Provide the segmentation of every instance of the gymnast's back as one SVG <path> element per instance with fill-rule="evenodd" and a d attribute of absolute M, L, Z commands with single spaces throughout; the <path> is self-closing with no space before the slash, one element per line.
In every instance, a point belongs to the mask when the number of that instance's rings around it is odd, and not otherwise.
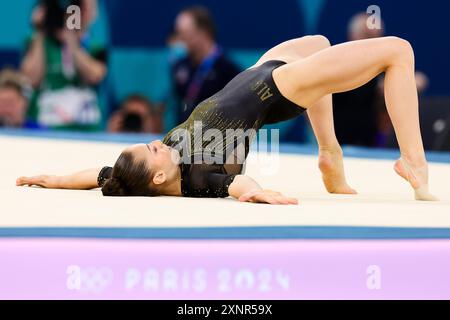
<path fill-rule="evenodd" d="M 163 143 L 179 151 L 181 160 L 180 166 L 181 172 L 181 185 L 182 195 L 186 197 L 228 197 L 228 186 L 233 182 L 236 175 L 243 173 L 244 163 L 249 151 L 250 145 L 259 130 L 263 125 L 279 122 L 293 118 L 301 114 L 305 109 L 288 100 L 280 93 L 273 80 L 272 71 L 285 63 L 281 61 L 272 60 L 254 68 L 248 69 L 236 76 L 219 92 L 199 104 L 186 121 L 173 129 L 164 137 Z"/>

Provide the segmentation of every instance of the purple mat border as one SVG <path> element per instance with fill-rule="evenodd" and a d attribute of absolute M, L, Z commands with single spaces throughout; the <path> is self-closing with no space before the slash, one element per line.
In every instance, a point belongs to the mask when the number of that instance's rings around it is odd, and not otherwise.
<path fill-rule="evenodd" d="M 2 238 L 0 242 L 0 299 L 264 299 L 450 299 L 450 240 L 206 240 L 182 240 L 58 239 L 34 239 Z"/>

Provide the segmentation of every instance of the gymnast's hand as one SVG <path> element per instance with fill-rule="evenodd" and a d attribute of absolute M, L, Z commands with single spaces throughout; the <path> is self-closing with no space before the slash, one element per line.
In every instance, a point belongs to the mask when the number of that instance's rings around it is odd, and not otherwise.
<path fill-rule="evenodd" d="M 228 191 L 229 195 L 237 199 L 242 202 L 262 203 L 275 204 L 287 204 L 285 205 L 293 204 L 298 205 L 298 200 L 294 198 L 290 198 L 283 195 L 279 192 L 274 191 L 261 188 L 259 184 L 249 176 L 241 175 L 237 175 L 234 180 L 230 185 Z"/>
<path fill-rule="evenodd" d="M 279 205 L 297 205 L 299 201 L 295 198 L 286 197 L 282 193 L 270 190 L 256 190 L 247 193 L 239 197 L 238 201 L 244 202 L 261 203 L 265 203 Z"/>
<path fill-rule="evenodd" d="M 17 186 L 38 186 L 44 188 L 55 189 L 60 188 L 60 179 L 58 176 L 46 175 L 37 175 L 39 176 L 27 177 L 21 177 L 17 178 L 16 183 Z"/>

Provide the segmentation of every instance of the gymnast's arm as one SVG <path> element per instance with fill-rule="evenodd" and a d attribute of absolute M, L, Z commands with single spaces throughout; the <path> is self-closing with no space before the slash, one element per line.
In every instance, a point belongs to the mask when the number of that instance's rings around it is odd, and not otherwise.
<path fill-rule="evenodd" d="M 228 191 L 229 195 L 237 199 L 242 202 L 262 203 L 275 204 L 298 204 L 298 200 L 294 198 L 290 198 L 283 195 L 279 192 L 274 191 L 270 190 L 262 189 L 256 181 L 249 177 L 244 175 L 237 175 L 229 186 Z"/>
<path fill-rule="evenodd" d="M 16 186 L 24 186 L 26 185 L 31 186 L 36 185 L 44 188 L 55 189 L 70 189 L 87 190 L 97 188 L 99 187 L 98 182 L 98 177 L 100 172 L 103 168 L 95 168 L 78 172 L 73 174 L 61 176 L 51 175 L 41 175 L 29 177 L 19 177 L 16 181 Z"/>

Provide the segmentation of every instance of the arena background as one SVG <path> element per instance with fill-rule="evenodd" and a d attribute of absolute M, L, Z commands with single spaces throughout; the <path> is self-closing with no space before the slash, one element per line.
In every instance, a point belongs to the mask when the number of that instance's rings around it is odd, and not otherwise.
<path fill-rule="evenodd" d="M 124 147 L 130 144 L 150 141 L 160 136 L 0 129 L 0 193 L 2 201 L 0 215 L 0 299 L 450 299 L 450 194 L 447 187 L 450 176 L 450 152 L 429 152 L 431 189 L 442 201 L 431 203 L 415 202 L 408 184 L 396 176 L 392 169 L 393 160 L 398 158 L 398 150 L 372 150 L 367 148 L 344 146 L 348 178 L 360 193 L 356 196 L 328 195 L 324 189 L 316 165 L 316 146 L 281 144 L 280 169 L 277 175 L 265 176 L 254 166 L 247 172 L 263 185 L 300 199 L 300 206 L 271 206 L 240 203 L 231 199 L 143 198 L 105 198 L 99 190 L 87 191 L 17 187 L 13 184 L 18 176 L 44 173 L 65 174 L 86 168 L 113 164 Z M 244 67 L 251 65 L 263 51 L 284 40 L 310 34 L 325 34 L 333 44 L 345 41 L 348 20 L 357 12 L 364 12 L 369 5 L 378 4 L 387 27 L 386 33 L 408 39 L 415 48 L 418 69 L 426 73 L 431 80 L 426 96 L 449 96 L 450 51 L 448 19 L 450 2 L 434 0 L 417 2 L 381 0 L 376 2 L 351 0 L 217 1 L 195 1 L 206 6 L 212 11 L 219 27 L 218 39 L 237 63 Z M 166 38 L 177 12 L 193 1 L 99 0 L 100 14 L 90 36 L 109 46 L 109 76 L 101 90 L 109 113 L 126 95 L 139 91 L 155 101 L 164 101 L 169 85 Z M 19 64 L 26 39 L 31 34 L 30 15 L 35 0 L 0 1 L 0 67 Z M 281 125 L 288 132 L 302 118 Z"/>
<path fill-rule="evenodd" d="M 415 49 L 417 59 L 417 69 L 426 73 L 431 81 L 425 94 L 435 96 L 450 95 L 450 87 L 448 77 L 450 70 L 450 44 L 444 30 L 448 30 L 447 15 L 450 9 L 450 3 L 436 0 L 420 2 L 380 0 L 376 2 L 361 0 L 346 0 L 343 6 L 340 1 L 314 0 L 285 0 L 281 2 L 268 0 L 254 1 L 203 1 L 199 0 L 194 3 L 206 5 L 214 15 L 218 29 L 218 42 L 223 45 L 239 65 L 247 67 L 256 61 L 263 51 L 284 40 L 310 34 L 324 34 L 334 44 L 346 41 L 347 22 L 356 13 L 365 11 L 369 5 L 376 4 L 382 8 L 381 14 L 387 26 L 386 34 L 403 37 L 411 42 Z M 165 41 L 177 13 L 193 2 L 188 0 L 167 1 L 117 0 L 100 0 L 100 15 L 92 29 L 91 37 L 109 46 L 109 76 L 103 91 L 103 99 L 107 100 L 108 112 L 115 108 L 116 103 L 131 93 L 140 92 L 146 95 L 154 101 L 164 101 L 170 82 Z M 7 65 L 18 66 L 26 39 L 31 34 L 30 15 L 35 0 L 23 0 L 19 1 L 1 1 L 0 6 L 0 67 Z"/>

